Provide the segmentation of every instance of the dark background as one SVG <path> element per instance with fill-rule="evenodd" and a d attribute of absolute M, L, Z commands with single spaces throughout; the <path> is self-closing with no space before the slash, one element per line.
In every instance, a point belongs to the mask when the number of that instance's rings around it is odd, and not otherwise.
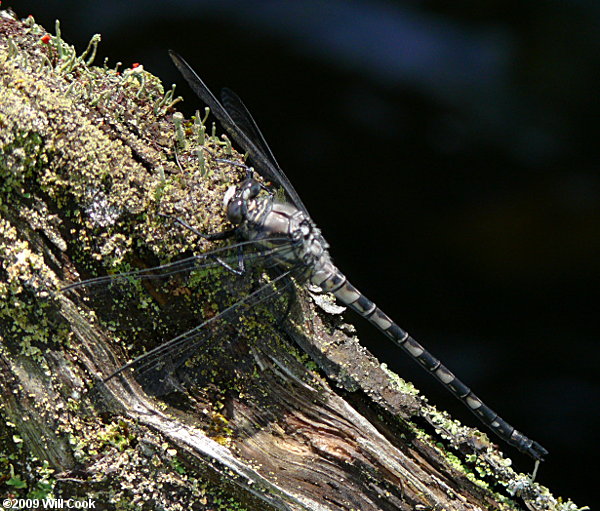
<path fill-rule="evenodd" d="M 30 13 L 53 34 L 55 18 L 61 19 L 62 35 L 82 52 L 93 33 L 103 34 L 97 63 L 122 61 L 126 67 L 137 61 L 168 84 L 176 82 L 186 101 L 181 108 L 190 115 L 200 105 L 171 64 L 166 51 L 169 47 L 184 55 L 214 91 L 228 85 L 242 96 L 257 120 L 279 161 L 328 239 L 336 262 L 354 283 L 452 369 L 508 421 L 551 451 L 537 479 L 580 505 L 592 504 L 598 455 L 598 309 L 600 294 L 600 177 L 598 171 L 600 44 L 600 2 L 593 0 L 565 1 L 325 1 L 263 2 L 226 1 L 44 1 L 2 2 L 23 17 Z M 468 424 L 478 426 L 475 418 L 374 329 L 356 319 L 361 340 L 395 371 L 415 383 L 432 401 Z M 532 461 L 502 444 L 520 470 L 531 471 Z"/>

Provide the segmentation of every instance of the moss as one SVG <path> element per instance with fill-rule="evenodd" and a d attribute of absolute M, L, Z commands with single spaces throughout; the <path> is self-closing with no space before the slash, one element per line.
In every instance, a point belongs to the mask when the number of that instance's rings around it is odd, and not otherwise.
<path fill-rule="evenodd" d="M 407 381 L 402 378 L 397 374 L 390 370 L 384 362 L 381 365 L 382 370 L 384 370 L 390 379 L 390 384 L 399 391 L 404 394 L 414 395 L 418 395 L 419 391 L 415 388 L 413 384 Z"/>
<path fill-rule="evenodd" d="M 80 55 L 57 34 L 44 43 L 45 30 L 30 18 L 26 24 L 3 18 L 0 29 L 11 38 L 0 37 L 0 327 L 1 349 L 17 353 L 41 366 L 50 379 L 54 379 L 45 357 L 48 343 L 69 343 L 70 335 L 66 326 L 48 315 L 63 277 L 46 264 L 47 254 L 41 253 L 37 238 L 42 231 L 60 251 L 68 251 L 78 270 L 88 276 L 131 269 L 133 261 L 145 258 L 163 262 L 191 250 L 203 250 L 208 244 L 191 233 L 174 230 L 172 222 L 158 215 L 175 213 L 204 231 L 218 230 L 223 222 L 220 205 L 224 191 L 238 176 L 227 165 L 214 161 L 226 153 L 222 141 L 209 135 L 204 139 L 208 151 L 201 165 L 197 163 L 197 151 L 202 151 L 190 126 L 184 135 L 193 137 L 186 151 L 178 150 L 178 163 L 173 155 L 172 105 L 179 101 L 172 90 L 165 92 L 159 80 L 139 66 L 122 71 L 90 64 L 99 38 L 95 36 L 84 54 Z M 66 439 L 75 460 L 91 470 L 80 482 L 88 497 L 118 507 L 136 509 L 144 502 L 170 509 L 210 506 L 216 509 L 244 509 L 235 499 L 227 501 L 220 486 L 186 475 L 182 462 L 171 453 L 155 448 L 166 444 L 125 420 L 104 424 L 98 415 L 80 412 L 87 404 L 79 398 L 39 402 L 36 406 L 58 436 Z M 20 497 L 59 497 L 47 463 L 36 459 L 18 435 L 4 438 L 0 446 L 0 489 Z M 161 332 L 158 310 L 141 285 L 130 287 L 123 300 L 136 301 L 137 307 L 151 310 L 157 332 Z M 101 476 L 126 463 L 127 467 L 116 480 Z M 217 420 L 221 433 L 228 433 L 227 425 Z M 198 211 L 220 212 L 200 217 Z M 121 328 L 120 320 L 114 322 L 113 329 Z M 180 163 L 187 165 L 186 173 L 181 172 Z M 14 423 L 17 431 L 25 425 Z"/>
<path fill-rule="evenodd" d="M 18 433 L 17 425 L 8 420 L 0 408 L 0 419 L 3 423 L 0 427 L 0 492 L 5 497 L 15 498 L 20 497 L 34 499 L 44 499 L 52 496 L 54 487 L 56 483 L 55 470 L 50 467 L 48 461 L 39 459 L 29 453 L 23 440 Z"/>
<path fill-rule="evenodd" d="M 200 250 L 207 243 L 188 232 L 181 236 L 173 236 L 172 224 L 157 215 L 177 213 L 206 231 L 215 230 L 223 220 L 217 215 L 194 219 L 198 211 L 221 210 L 213 205 L 219 202 L 231 179 L 214 160 L 223 154 L 221 141 L 211 136 L 206 141 L 210 151 L 205 160 L 212 161 L 212 178 L 205 179 L 205 169 L 194 169 L 195 151 L 202 150 L 192 139 L 187 152 L 180 152 L 178 158 L 189 165 L 184 176 L 175 161 L 166 159 L 173 136 L 173 128 L 164 115 L 177 100 L 172 91 L 165 94 L 160 81 L 139 66 L 120 72 L 106 67 L 91 67 L 98 39 L 95 35 L 85 53 L 79 56 L 62 38 L 57 23 L 57 33 L 46 45 L 41 38 L 46 32 L 30 19 L 23 35 L 30 47 L 0 46 L 0 60 L 3 64 L 3 86 L 1 90 L 0 170 L 2 181 L 0 204 L 32 212 L 31 202 L 40 202 L 40 195 L 49 196 L 71 223 L 70 233 L 59 228 L 54 240 L 64 249 L 66 236 L 70 238 L 74 261 L 92 276 L 106 268 L 117 271 L 129 268 L 129 260 L 142 250 L 164 261 L 177 256 L 193 247 Z M 23 290 L 22 284 L 36 278 L 58 289 L 58 278 L 44 268 L 42 258 L 32 250 L 28 241 L 17 238 L 14 218 L 3 218 L 0 235 L 4 234 L 1 251 L 7 276 L 0 284 L 0 293 L 4 298 L 5 314 L 11 314 L 23 340 L 30 344 L 23 349 L 33 354 L 33 343 L 46 340 L 41 318 L 27 318 L 26 308 L 18 297 Z M 102 127 L 122 125 L 132 130 L 115 139 L 114 133 Z M 156 149 L 150 154 L 136 154 L 142 146 Z"/>

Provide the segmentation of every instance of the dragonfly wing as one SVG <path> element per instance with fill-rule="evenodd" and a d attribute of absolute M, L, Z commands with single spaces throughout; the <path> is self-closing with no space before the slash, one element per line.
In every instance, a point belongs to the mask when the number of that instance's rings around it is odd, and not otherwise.
<path fill-rule="evenodd" d="M 282 186 L 293 204 L 308 215 L 305 207 L 294 188 L 279 167 L 252 117 L 239 98 L 230 92 L 224 93 L 230 103 L 227 109 L 221 104 L 192 68 L 183 58 L 173 51 L 169 51 L 170 57 L 189 85 L 196 94 L 209 108 L 234 141 L 246 151 L 256 166 L 256 170 L 264 177 Z M 236 124 L 232 114 L 250 131 L 247 132 Z"/>
<path fill-rule="evenodd" d="M 221 89 L 221 104 L 229 115 L 235 124 L 262 152 L 269 160 L 272 165 L 281 173 L 279 165 L 276 160 L 262 133 L 245 105 L 236 93 L 228 88 Z"/>
<path fill-rule="evenodd" d="M 225 88 L 221 91 L 222 104 L 239 129 L 260 148 L 266 162 L 262 160 L 256 162 L 258 172 L 261 173 L 261 165 L 269 165 L 269 172 L 277 175 L 276 181 L 285 189 L 292 203 L 309 216 L 307 210 L 295 189 L 277 162 L 260 129 L 249 111 L 238 95 L 234 93 L 231 89 Z"/>
<path fill-rule="evenodd" d="M 195 256 L 155 267 L 92 279 L 71 284 L 61 290 L 66 293 L 83 290 L 90 304 L 98 316 L 116 336 L 131 342 L 148 346 L 147 352 L 106 377 L 111 378 L 128 368 L 134 369 L 138 380 L 150 394 L 163 395 L 178 389 L 178 382 L 185 376 L 193 373 L 186 362 L 203 349 L 215 344 L 214 340 L 225 339 L 234 340 L 242 329 L 239 324 L 241 317 L 259 313 L 254 309 L 261 304 L 269 302 L 270 311 L 281 309 L 279 297 L 282 291 L 291 281 L 287 278 L 292 269 L 284 275 L 277 273 L 277 255 L 291 249 L 288 237 L 277 240 L 282 244 L 267 249 L 258 241 L 242 241 Z M 264 272 L 274 275 L 271 281 L 265 281 Z M 184 330 L 183 334 L 172 336 Z"/>
<path fill-rule="evenodd" d="M 135 377 L 148 393 L 159 396 L 181 389 L 187 382 L 191 381 L 197 384 L 207 365 L 202 359 L 204 352 L 213 349 L 223 350 L 223 342 L 234 342 L 241 336 L 248 336 L 249 334 L 242 325 L 254 324 L 247 319 L 249 314 L 260 315 L 260 306 L 267 306 L 271 317 L 274 310 L 287 311 L 285 303 L 285 290 L 293 285 L 290 275 L 293 270 L 289 270 L 264 283 L 255 290 L 222 309 L 218 314 L 205 320 L 200 324 L 136 358 L 105 378 L 105 382 L 129 369 L 135 370 Z M 219 356 L 208 356 L 209 360 L 218 360 Z M 265 325 L 263 318 L 255 324 Z M 196 361 L 192 360 L 197 356 L 201 359 Z"/>
<path fill-rule="evenodd" d="M 61 288 L 59 292 L 66 293 L 80 289 L 84 289 L 92 295 L 102 294 L 107 292 L 112 293 L 120 287 L 136 285 L 140 281 L 158 281 L 181 275 L 185 276 L 194 271 L 198 272 L 227 267 L 236 268 L 242 259 L 244 265 L 251 266 L 276 256 L 279 251 L 288 250 L 284 243 L 274 248 L 267 249 L 256 240 L 250 240 L 232 244 L 204 253 L 161 265 L 122 273 L 107 275 L 68 284 Z M 277 239 L 273 240 L 283 242 L 290 241 L 286 238 Z"/>

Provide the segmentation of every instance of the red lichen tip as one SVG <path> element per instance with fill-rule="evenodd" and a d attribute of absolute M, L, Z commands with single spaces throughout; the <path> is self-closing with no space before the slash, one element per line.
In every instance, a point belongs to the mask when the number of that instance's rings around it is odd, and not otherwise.
<path fill-rule="evenodd" d="M 41 38 L 41 42 L 45 44 L 48 44 L 50 42 L 51 38 L 51 37 L 48 33 Z"/>
<path fill-rule="evenodd" d="M 133 69 L 134 69 L 140 66 L 140 64 L 138 63 L 133 63 L 131 67 Z"/>

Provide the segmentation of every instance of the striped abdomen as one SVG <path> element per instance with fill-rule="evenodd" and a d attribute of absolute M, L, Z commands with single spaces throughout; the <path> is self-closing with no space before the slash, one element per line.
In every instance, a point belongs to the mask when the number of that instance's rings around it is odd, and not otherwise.
<path fill-rule="evenodd" d="M 376 304 L 360 293 L 332 263 L 325 263 L 320 270 L 313 273 L 310 280 L 319 286 L 325 291 L 333 293 L 338 300 L 361 315 L 380 330 L 398 346 L 417 362 L 426 369 L 454 395 L 468 407 L 478 418 L 501 438 L 521 451 L 540 461 L 548 452 L 540 445 L 519 432 L 480 400 L 477 396 L 436 358 L 406 332 L 390 319 Z"/>

